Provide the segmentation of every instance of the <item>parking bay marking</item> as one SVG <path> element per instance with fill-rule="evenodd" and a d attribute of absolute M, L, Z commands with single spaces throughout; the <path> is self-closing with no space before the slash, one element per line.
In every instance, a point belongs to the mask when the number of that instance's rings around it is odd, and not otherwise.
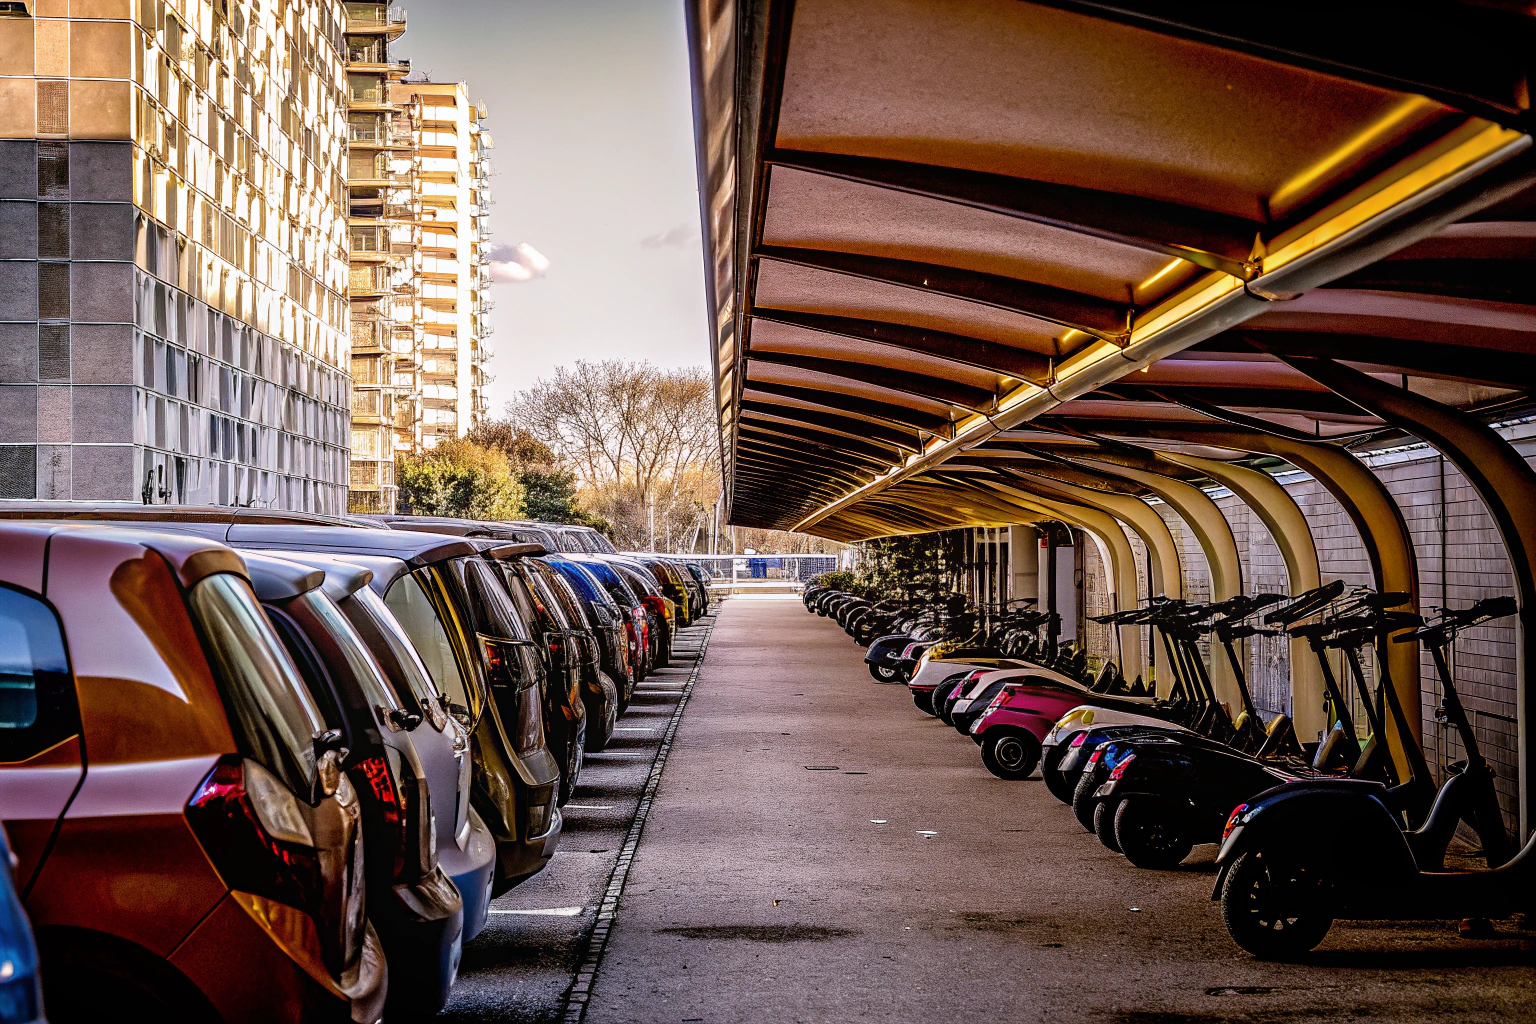
<path fill-rule="evenodd" d="M 489 913 L 500 915 L 536 916 L 565 917 L 575 917 L 580 915 L 585 908 L 579 906 L 548 909 L 503 909 L 491 908 Z"/>

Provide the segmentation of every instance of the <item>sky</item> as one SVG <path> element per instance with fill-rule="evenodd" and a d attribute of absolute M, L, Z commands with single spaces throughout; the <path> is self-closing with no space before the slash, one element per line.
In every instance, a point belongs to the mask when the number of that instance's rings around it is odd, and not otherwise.
<path fill-rule="evenodd" d="M 501 257 L 520 244 L 533 247 L 549 264 L 534 276 L 522 282 L 499 280 L 491 287 L 489 411 L 498 416 L 514 393 L 576 359 L 648 360 L 665 367 L 709 364 L 687 47 L 681 2 L 674 0 L 406 0 L 408 30 L 390 51 L 436 81 L 466 81 L 471 102 L 485 102 L 494 143 L 490 226 Z"/>

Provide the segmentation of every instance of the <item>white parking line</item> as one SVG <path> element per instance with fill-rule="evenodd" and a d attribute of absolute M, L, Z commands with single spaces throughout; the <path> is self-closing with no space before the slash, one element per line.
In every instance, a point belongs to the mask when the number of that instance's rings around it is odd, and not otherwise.
<path fill-rule="evenodd" d="M 491 908 L 488 913 L 501 915 L 536 916 L 567 917 L 575 917 L 580 915 L 585 908 L 579 906 L 561 908 L 528 910 L 518 909 L 503 909 Z"/>

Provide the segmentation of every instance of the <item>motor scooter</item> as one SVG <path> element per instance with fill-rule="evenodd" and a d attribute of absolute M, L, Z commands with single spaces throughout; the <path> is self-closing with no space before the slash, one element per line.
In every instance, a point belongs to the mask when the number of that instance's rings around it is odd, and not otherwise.
<path fill-rule="evenodd" d="M 1164 672 L 1172 681 L 1165 710 L 1147 714 L 1090 703 L 1069 711 L 1046 736 L 1042 744 L 1041 773 L 1049 791 L 1064 803 L 1071 804 L 1086 761 L 1099 744 L 1143 727 L 1159 728 L 1176 732 L 1189 731 L 1207 714 L 1204 693 L 1188 693 L 1180 674 L 1181 667 L 1187 667 L 1188 659 L 1169 658 Z M 1344 592 L 1344 582 L 1336 580 L 1293 597 L 1283 610 L 1288 622 L 1298 620 L 1332 603 Z M 1157 604 L 1164 599 L 1154 599 L 1147 607 L 1094 619 L 1114 624 L 1147 624 L 1155 636 L 1160 615 Z M 1091 735 L 1077 738 L 1092 729 Z"/>
<path fill-rule="evenodd" d="M 1421 641 L 1430 652 L 1445 693 L 1437 717 L 1455 727 L 1466 757 L 1450 766 L 1423 826 L 1408 832 L 1402 828 L 1404 798 L 1400 789 L 1369 780 L 1301 779 L 1262 792 L 1234 808 L 1227 821 L 1217 859 L 1219 870 L 1212 898 L 1221 902 L 1223 921 L 1236 944 L 1261 959 L 1289 959 L 1308 952 L 1323 940 L 1335 919 L 1365 920 L 1498 918 L 1536 908 L 1536 836 L 1515 856 L 1498 804 L 1492 766 L 1484 759 L 1448 667 L 1444 651 L 1459 631 L 1517 612 L 1513 597 L 1488 598 L 1397 639 Z M 1488 871 L 1446 871 L 1443 864 L 1448 843 L 1461 821 L 1477 832 Z"/>
<path fill-rule="evenodd" d="M 1318 622 L 1287 628 L 1291 635 L 1307 638 L 1318 658 L 1331 701 L 1339 717 L 1333 744 L 1316 747 L 1310 761 L 1300 757 L 1300 745 L 1279 746 L 1273 742 L 1279 717 L 1267 729 L 1244 728 L 1243 717 L 1256 716 L 1240 666 L 1234 665 L 1246 708 L 1233 735 L 1215 742 L 1205 737 L 1138 737 L 1110 742 L 1116 760 L 1103 784 L 1093 794 L 1096 831 L 1107 847 L 1121 851 L 1138 867 L 1168 868 L 1182 861 L 1196 843 L 1217 842 L 1230 806 L 1270 787 L 1299 778 L 1337 778 L 1372 779 L 1396 787 L 1398 810 L 1410 828 L 1422 820 L 1434 792 L 1427 765 L 1416 743 L 1403 744 L 1408 775 L 1402 782 L 1385 743 L 1387 715 L 1400 736 L 1411 735 L 1383 658 L 1374 701 L 1361 669 L 1359 647 L 1384 643 L 1388 634 L 1421 623 L 1417 615 L 1389 610 L 1407 601 L 1407 595 L 1357 593 L 1350 604 Z M 1371 730 L 1364 748 L 1358 744 L 1345 700 L 1326 656 L 1328 649 L 1341 650 L 1352 673 Z"/>
<path fill-rule="evenodd" d="M 981 747 L 983 764 L 994 777 L 1011 780 L 1029 778 L 1039 761 L 1042 737 L 1068 708 L 1080 705 L 1092 691 L 1080 681 L 1049 669 L 1037 668 L 1031 671 L 1015 673 L 999 689 L 966 730 Z"/>

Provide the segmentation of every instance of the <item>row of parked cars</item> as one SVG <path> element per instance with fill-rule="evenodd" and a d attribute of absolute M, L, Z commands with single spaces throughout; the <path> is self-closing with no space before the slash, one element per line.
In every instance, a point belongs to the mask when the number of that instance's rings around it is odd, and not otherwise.
<path fill-rule="evenodd" d="M 0 1023 L 40 1019 L 44 994 L 50 1020 L 132 1018 L 186 1021 L 395 1020 L 431 1015 L 445 1005 L 465 943 L 484 929 L 491 900 L 547 866 L 586 753 L 603 749 L 642 678 L 669 663 L 675 633 L 709 611 L 706 575 L 682 558 L 618 552 L 595 530 L 560 525 L 393 517 L 336 519 L 261 510 L 7 502 L 0 505 L 0 807 L 12 870 L 0 893 Z"/>

